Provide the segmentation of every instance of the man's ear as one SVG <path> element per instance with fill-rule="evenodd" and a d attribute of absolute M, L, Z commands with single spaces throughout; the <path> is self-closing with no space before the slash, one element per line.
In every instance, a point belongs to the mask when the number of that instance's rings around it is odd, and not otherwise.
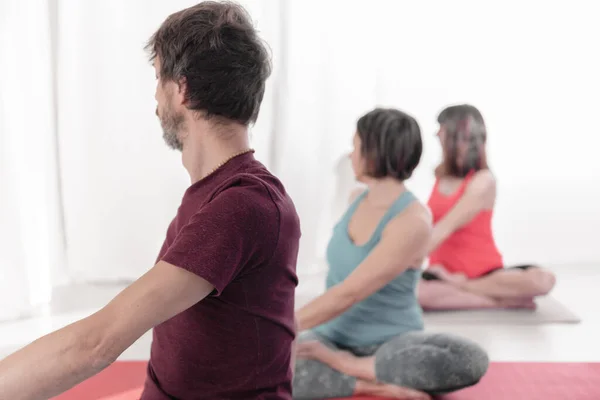
<path fill-rule="evenodd" d="M 186 97 L 187 89 L 187 80 L 185 77 L 181 77 L 183 78 L 180 78 L 177 84 L 178 88 L 177 95 L 178 102 L 181 104 L 186 104 L 187 102 L 187 95 Z"/>

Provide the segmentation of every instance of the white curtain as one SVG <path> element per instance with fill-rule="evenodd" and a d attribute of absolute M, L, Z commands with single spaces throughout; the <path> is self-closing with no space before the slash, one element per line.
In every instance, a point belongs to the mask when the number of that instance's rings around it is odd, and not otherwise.
<path fill-rule="evenodd" d="M 273 160 L 276 171 L 293 197 L 300 215 L 303 233 L 299 263 L 300 272 L 309 273 L 313 271 L 323 250 L 333 222 L 330 204 L 333 200 L 335 183 L 334 166 L 341 155 L 347 153 L 351 148 L 356 119 L 375 104 L 377 80 L 376 72 L 377 40 L 377 25 L 361 26 L 357 21 L 374 21 L 378 13 L 376 8 L 366 7 L 360 3 L 352 2 L 310 0 L 288 2 L 285 14 L 285 35 L 284 70 L 282 80 L 282 102 L 278 104 L 282 118 L 277 128 L 277 151 Z"/>
<path fill-rule="evenodd" d="M 2 0 L 0 4 L 0 305 L 0 320 L 17 317 L 31 313 L 37 305 L 41 305 L 48 300 L 52 285 L 65 281 L 60 205 L 54 117 L 53 73 L 51 52 L 52 45 L 48 2 L 41 0 Z"/>

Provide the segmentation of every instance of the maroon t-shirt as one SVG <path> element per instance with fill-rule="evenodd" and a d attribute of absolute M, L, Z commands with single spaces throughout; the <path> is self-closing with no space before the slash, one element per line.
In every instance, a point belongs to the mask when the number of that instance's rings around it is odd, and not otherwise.
<path fill-rule="evenodd" d="M 191 186 L 186 192 L 176 216 L 169 228 L 159 259 L 192 272 L 210 282 L 216 288 L 212 294 L 192 307 L 155 328 L 147 377 L 142 400 L 291 399 L 291 345 L 295 337 L 294 320 L 294 295 L 297 284 L 296 265 L 300 234 L 299 220 L 294 205 L 280 181 L 248 152 L 231 160 L 212 174 Z"/>

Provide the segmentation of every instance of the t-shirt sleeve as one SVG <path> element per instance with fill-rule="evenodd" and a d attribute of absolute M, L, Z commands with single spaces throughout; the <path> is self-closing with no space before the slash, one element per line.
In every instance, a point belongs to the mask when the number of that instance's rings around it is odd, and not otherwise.
<path fill-rule="evenodd" d="M 198 212 L 191 217 L 189 221 L 181 230 L 162 258 L 165 262 L 190 271 L 211 283 L 217 291 L 213 294 L 218 296 L 237 275 L 248 265 L 260 262 L 260 260 L 271 255 L 266 253 L 275 247 L 271 245 L 269 235 L 265 236 L 262 227 L 271 225 L 277 216 L 273 211 L 275 206 L 266 205 L 263 199 L 255 191 L 239 187 L 232 187 L 222 191 Z"/>

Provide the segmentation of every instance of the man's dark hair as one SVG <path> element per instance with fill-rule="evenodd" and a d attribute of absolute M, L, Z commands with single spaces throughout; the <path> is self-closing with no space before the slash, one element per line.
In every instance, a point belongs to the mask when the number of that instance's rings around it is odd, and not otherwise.
<path fill-rule="evenodd" d="M 164 81 L 171 80 L 178 83 L 185 82 L 186 88 L 185 94 L 189 109 L 201 112 L 205 118 L 218 117 L 246 125 L 256 122 L 264 94 L 266 81 L 271 73 L 271 59 L 264 43 L 259 37 L 247 12 L 243 7 L 232 2 L 205 1 L 196 5 L 170 15 L 150 39 L 146 47 L 153 61 L 157 56 L 160 61 L 160 78 Z"/>
<path fill-rule="evenodd" d="M 420 161 L 423 147 L 420 127 L 414 118 L 399 110 L 393 109 L 376 108 L 359 119 L 357 123 L 357 133 L 361 141 L 361 153 L 367 161 L 367 174 L 374 178 L 392 177 L 403 181 L 409 178 Z"/>

